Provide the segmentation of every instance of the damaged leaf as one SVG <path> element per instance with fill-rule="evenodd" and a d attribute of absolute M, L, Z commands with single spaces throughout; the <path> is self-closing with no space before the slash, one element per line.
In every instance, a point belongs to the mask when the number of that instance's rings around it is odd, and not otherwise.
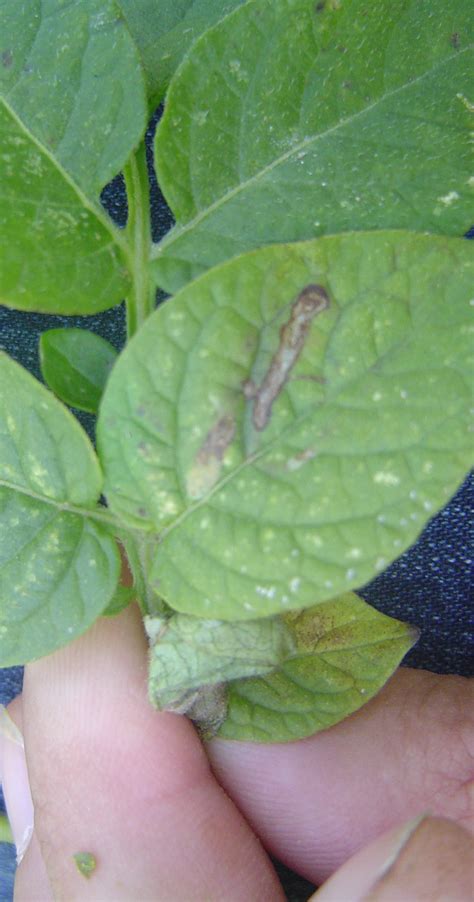
<path fill-rule="evenodd" d="M 108 382 L 98 420 L 98 445 L 105 472 L 105 491 L 111 509 L 132 527 L 157 536 L 145 568 L 151 588 L 173 608 L 192 615 L 230 620 L 251 619 L 313 605 L 365 583 L 404 551 L 457 488 L 470 464 L 472 449 L 469 414 L 472 378 L 472 254 L 468 241 L 395 231 L 328 236 L 313 242 L 267 247 L 215 268 L 160 307 L 122 354 Z M 318 312 L 304 320 L 304 329 L 296 328 L 295 313 L 309 286 L 318 286 Z"/>
<path fill-rule="evenodd" d="M 355 711 L 377 693 L 418 638 L 418 632 L 410 626 L 380 613 L 352 592 L 303 611 L 284 615 L 282 619 L 295 642 L 295 650 L 277 669 L 263 677 L 237 680 L 228 685 L 227 700 L 227 715 L 218 732 L 218 737 L 242 741 L 283 742 L 299 739 L 329 727 Z"/>
<path fill-rule="evenodd" d="M 279 344 L 260 385 L 256 386 L 250 379 L 244 386 L 244 395 L 254 401 L 253 406 L 252 421 L 255 428 L 261 430 L 266 427 L 271 417 L 273 403 L 278 397 L 289 378 L 302 350 L 314 316 L 327 308 L 330 302 L 328 295 L 324 288 L 318 285 L 308 285 L 303 288 L 292 305 L 289 320 L 280 328 Z"/>
<path fill-rule="evenodd" d="M 234 417 L 223 414 L 209 430 L 201 447 L 196 455 L 194 464 L 187 475 L 187 492 L 190 498 L 198 498 L 204 495 L 218 481 L 225 453 L 234 438 L 236 427 Z"/>
<path fill-rule="evenodd" d="M 219 690 L 228 680 L 265 674 L 270 672 L 290 654 L 294 647 L 294 641 L 283 621 L 276 618 L 233 623 L 216 620 L 207 620 L 176 614 L 168 618 L 145 617 L 145 626 L 150 639 L 151 649 L 149 672 L 149 696 L 156 707 L 178 713 L 196 713 L 196 703 L 198 698 L 208 694 L 209 686 Z M 218 718 L 215 709 L 212 718 L 214 725 Z M 216 708 L 219 712 L 221 698 L 219 702 Z"/>
<path fill-rule="evenodd" d="M 215 620 L 203 620 L 179 614 L 166 618 L 146 617 L 145 624 L 150 640 L 149 696 L 155 707 L 189 716 L 207 739 L 216 734 L 224 738 L 255 741 L 282 742 L 304 737 L 329 726 L 356 710 L 379 691 L 418 637 L 417 631 L 408 625 L 380 613 L 353 593 L 347 594 L 304 610 L 261 620 L 233 623 Z"/>

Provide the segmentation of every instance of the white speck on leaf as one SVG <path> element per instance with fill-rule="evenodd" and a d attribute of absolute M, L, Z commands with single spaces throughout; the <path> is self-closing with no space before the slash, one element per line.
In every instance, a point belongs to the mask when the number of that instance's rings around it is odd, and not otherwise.
<path fill-rule="evenodd" d="M 263 597 L 273 598 L 275 594 L 275 587 L 273 586 L 268 587 L 257 585 L 255 590 L 257 594 Z"/>
<path fill-rule="evenodd" d="M 395 474 L 388 471 L 379 471 L 374 474 L 373 481 L 378 484 L 381 484 L 389 486 L 394 486 L 400 484 L 400 478 Z"/>
<path fill-rule="evenodd" d="M 446 206 L 449 206 L 456 201 L 459 200 L 460 196 L 457 191 L 449 191 L 446 195 L 436 198 Z"/>

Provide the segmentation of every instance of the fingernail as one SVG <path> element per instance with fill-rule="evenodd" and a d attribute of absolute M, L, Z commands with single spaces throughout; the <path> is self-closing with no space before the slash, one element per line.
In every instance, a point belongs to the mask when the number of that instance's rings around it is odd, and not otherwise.
<path fill-rule="evenodd" d="M 393 836 L 389 847 L 382 861 L 375 874 L 373 875 L 370 888 L 364 896 L 362 902 L 370 902 L 370 900 L 375 900 L 377 887 L 381 884 L 396 864 L 401 855 L 420 826 L 426 819 L 430 817 L 430 812 L 424 812 L 405 823 Z"/>
<path fill-rule="evenodd" d="M 4 707 L 0 705 L 0 775 L 7 812 L 16 847 L 18 865 L 22 859 L 32 837 L 34 820 L 34 812 L 30 789 L 22 735 Z"/>

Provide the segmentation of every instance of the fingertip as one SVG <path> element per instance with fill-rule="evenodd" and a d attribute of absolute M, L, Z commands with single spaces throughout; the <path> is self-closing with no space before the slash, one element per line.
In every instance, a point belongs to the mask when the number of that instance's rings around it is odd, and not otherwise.
<path fill-rule="evenodd" d="M 356 851 L 392 826 L 425 809 L 468 825 L 469 815 L 465 789 L 473 771 L 466 738 L 472 729 L 472 684 L 463 679 L 401 668 L 377 695 L 362 708 L 333 727 L 297 742 L 271 745 L 214 740 L 208 745 L 208 753 L 216 776 L 272 854 L 308 879 L 319 885 Z"/>
<path fill-rule="evenodd" d="M 474 842 L 467 830 L 450 820 L 423 815 L 379 837 L 372 843 L 357 853 L 338 870 L 311 898 L 315 902 L 338 902 L 342 899 L 349 899 L 353 902 L 397 902 L 402 899 L 417 902 L 428 899 L 446 899 L 467 900 L 471 898 L 474 881 Z"/>

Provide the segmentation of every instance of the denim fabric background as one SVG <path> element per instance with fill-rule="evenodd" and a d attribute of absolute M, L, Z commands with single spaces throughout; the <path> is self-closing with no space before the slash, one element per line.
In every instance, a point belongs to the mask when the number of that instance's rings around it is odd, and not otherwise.
<path fill-rule="evenodd" d="M 421 636 L 417 645 L 406 657 L 404 663 L 413 667 L 424 668 L 440 673 L 453 673 L 472 676 L 474 671 L 469 621 L 472 610 L 472 589 L 473 523 L 474 479 L 471 475 L 446 508 L 429 523 L 416 545 L 360 592 L 364 598 L 384 613 L 409 622 L 420 628 Z M 120 306 L 93 317 L 61 317 L 19 312 L 0 308 L 0 331 L 2 348 L 39 378 L 38 337 L 42 331 L 59 326 L 75 326 L 92 329 L 106 338 L 119 349 L 123 346 L 125 335 L 124 308 Z M 117 223 L 123 226 L 126 220 L 126 202 L 122 180 L 118 177 L 103 193 L 104 204 Z M 0 844 L 0 902 L 11 902 L 14 867 L 13 847 Z M 167 231 L 173 222 L 152 175 L 153 240 L 158 241 Z M 278 867 L 289 901 L 296 902 L 307 898 L 312 891 L 311 885 L 283 867 Z M 0 702 L 7 703 L 21 691 L 22 668 L 0 669 Z M 93 437 L 93 417 L 79 413 L 78 417 Z M 147 135 L 149 145 L 156 122 L 156 115 Z M 4 803 L 0 793 L 0 807 Z"/>

